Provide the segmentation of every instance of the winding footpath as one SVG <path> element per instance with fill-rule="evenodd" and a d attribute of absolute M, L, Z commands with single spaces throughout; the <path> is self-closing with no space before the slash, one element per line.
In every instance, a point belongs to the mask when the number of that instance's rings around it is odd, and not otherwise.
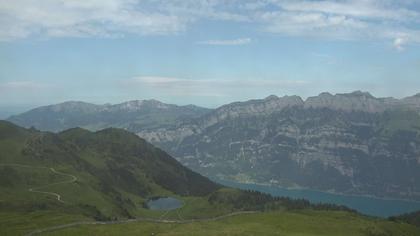
<path fill-rule="evenodd" d="M 123 220 L 113 221 L 83 221 L 60 225 L 50 227 L 42 229 L 35 230 L 25 235 L 30 236 L 37 235 L 42 233 L 54 231 L 66 228 L 84 225 L 107 225 L 140 222 L 160 223 L 181 224 L 191 223 L 198 222 L 206 222 L 215 221 L 234 216 L 238 215 L 258 213 L 257 211 L 243 211 L 233 212 L 228 214 L 215 217 L 208 218 L 192 219 L 182 219 L 179 213 L 179 209 L 175 209 L 178 216 L 179 220 L 175 220 L 163 219 L 171 210 L 164 212 L 158 219 L 148 218 L 139 218 Z M 40 166 L 42 167 L 30 166 L 31 165 L 13 164 L 15 163 L 8 164 L 0 163 L 0 166 L 9 166 L 25 168 L 40 169 L 45 169 L 49 170 L 55 174 L 71 178 L 71 179 L 37 187 L 29 188 L 28 191 L 34 193 L 38 193 L 50 195 L 54 196 L 58 201 L 64 203 L 62 197 L 59 193 L 43 191 L 38 190 L 40 189 L 61 184 L 68 184 L 76 182 L 79 179 L 75 176 L 70 174 L 64 173 L 57 171 L 53 168 Z"/>
<path fill-rule="evenodd" d="M 210 218 L 195 219 L 183 220 L 168 220 L 148 218 L 140 218 L 123 220 L 115 221 L 83 221 L 66 224 L 54 226 L 46 228 L 33 231 L 24 236 L 31 236 L 47 232 L 50 232 L 59 230 L 72 227 L 84 225 L 108 225 L 119 224 L 139 222 L 159 223 L 180 224 L 184 224 L 198 222 L 206 222 L 215 221 L 230 217 L 239 215 L 259 213 L 258 211 L 240 211 L 234 212 L 228 214 Z"/>
<path fill-rule="evenodd" d="M 41 169 L 45 169 L 49 170 L 55 174 L 68 177 L 72 178 L 69 180 L 62 181 L 46 185 L 33 188 L 29 188 L 28 191 L 34 193 L 38 193 L 50 195 L 54 196 L 57 200 L 58 201 L 63 203 L 65 202 L 61 199 L 62 197 L 60 194 L 53 192 L 40 191 L 39 189 L 41 189 L 52 186 L 63 184 L 67 184 L 76 182 L 78 179 L 76 176 L 69 174 L 64 173 L 57 171 L 53 168 L 47 167 L 38 167 L 27 165 L 17 164 L 11 163 L 13 164 L 1 164 L 0 162 L 0 166 L 11 166 L 24 168 Z"/>

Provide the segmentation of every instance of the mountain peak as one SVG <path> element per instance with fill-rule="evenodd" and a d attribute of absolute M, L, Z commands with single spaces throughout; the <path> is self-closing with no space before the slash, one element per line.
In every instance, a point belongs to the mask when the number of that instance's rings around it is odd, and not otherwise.
<path fill-rule="evenodd" d="M 318 97 L 332 97 L 333 95 L 331 93 L 327 92 L 323 92 L 319 94 Z"/>
<path fill-rule="evenodd" d="M 146 100 L 130 100 L 132 101 L 125 102 L 120 105 L 123 105 L 136 107 L 140 107 L 144 105 L 145 101 Z"/>
<path fill-rule="evenodd" d="M 101 106 L 90 103 L 79 101 L 66 101 L 64 102 L 52 105 L 45 106 L 33 109 L 33 110 L 37 110 L 42 111 L 49 110 L 55 112 L 88 112 L 96 110 L 101 108 Z"/>
<path fill-rule="evenodd" d="M 288 96 L 278 97 L 275 95 L 271 95 L 263 99 L 258 99 L 250 100 L 243 102 L 236 102 L 224 105 L 216 109 L 217 117 L 210 122 L 210 125 L 213 121 L 224 119 L 228 117 L 237 117 L 241 115 L 256 115 L 267 114 L 282 110 L 287 107 L 299 106 L 303 106 L 303 100 L 298 96 Z"/>
<path fill-rule="evenodd" d="M 372 99 L 376 98 L 368 92 L 364 92 L 359 90 L 346 94 L 336 94 L 339 95 L 351 96 L 358 97 L 374 98 Z"/>
<path fill-rule="evenodd" d="M 279 99 L 279 97 L 275 95 L 270 95 L 265 98 L 263 99 L 266 100 L 270 100 Z"/>
<path fill-rule="evenodd" d="M 406 97 L 409 98 L 420 98 L 420 93 L 418 93 L 412 96 Z"/>
<path fill-rule="evenodd" d="M 327 92 L 322 93 L 317 96 L 309 97 L 305 102 L 305 107 L 318 108 L 328 108 L 336 110 L 353 111 L 378 112 L 380 112 L 387 109 L 387 104 L 385 104 L 383 100 L 377 99 L 368 92 L 359 91 L 355 91 L 350 93 L 338 93 L 334 95 Z"/>
<path fill-rule="evenodd" d="M 71 100 L 69 101 L 65 101 L 61 103 L 55 104 L 58 105 L 76 105 L 91 104 L 86 102 L 80 101 Z"/>
<path fill-rule="evenodd" d="M 151 100 L 133 100 L 126 102 L 114 105 L 116 108 L 124 110 L 135 111 L 142 109 L 146 107 L 151 107 L 161 109 L 166 109 L 170 107 L 170 105 L 168 104 L 166 104 L 154 99 L 149 99 Z"/>

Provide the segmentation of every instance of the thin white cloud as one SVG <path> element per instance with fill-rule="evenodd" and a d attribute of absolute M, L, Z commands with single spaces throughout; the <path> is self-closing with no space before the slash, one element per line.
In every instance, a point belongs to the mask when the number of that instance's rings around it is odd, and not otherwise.
<path fill-rule="evenodd" d="M 310 55 L 322 62 L 330 65 L 334 65 L 338 63 L 338 59 L 331 55 L 323 53 L 313 52 L 309 54 Z"/>
<path fill-rule="evenodd" d="M 404 49 L 405 39 L 401 37 L 399 37 L 395 39 L 393 44 L 394 48 L 398 50 L 399 51 L 403 51 Z"/>
<path fill-rule="evenodd" d="M 135 77 L 124 82 L 125 89 L 138 89 L 142 91 L 152 91 L 157 94 L 170 94 L 176 96 L 198 96 L 221 97 L 229 96 L 234 93 L 239 93 L 247 91 L 255 91 L 255 89 L 272 90 L 296 87 L 302 87 L 306 86 L 310 83 L 302 80 L 260 79 L 188 79 L 171 77 L 149 76 L 138 76 L 140 77 Z"/>
<path fill-rule="evenodd" d="M 418 12 L 405 8 L 399 7 L 398 4 L 390 4 L 390 1 L 369 0 L 369 1 L 362 0 L 340 1 L 278 1 L 278 5 L 287 11 L 298 12 L 318 12 L 364 19 L 374 19 L 404 21 L 409 21 L 411 20 L 418 21 L 420 16 Z"/>
<path fill-rule="evenodd" d="M 307 84 L 307 81 L 299 80 L 291 80 L 255 79 L 188 79 L 172 77 L 150 76 L 139 76 L 131 79 L 128 81 L 131 82 L 145 84 L 156 87 L 164 87 L 187 86 L 203 86 L 207 87 L 220 86 L 233 86 L 237 87 L 248 86 L 253 87 L 257 86 L 286 85 L 300 85 Z"/>
<path fill-rule="evenodd" d="M 297 36 L 310 36 L 341 39 L 351 39 L 358 35 L 354 33 L 364 31 L 368 26 L 365 22 L 355 19 L 344 17 L 346 16 L 329 15 L 321 13 L 307 13 L 285 12 L 269 12 L 260 14 L 260 19 L 265 23 L 264 30 L 269 32 Z"/>
<path fill-rule="evenodd" d="M 0 82 L 0 104 L 10 105 L 11 101 L 14 104 L 28 104 L 35 103 L 41 100 L 50 101 L 51 95 L 56 92 L 58 93 L 62 92 L 58 87 L 53 84 L 39 82 L 33 81 L 7 81 L 3 82 Z"/>
<path fill-rule="evenodd" d="M 252 40 L 249 38 L 238 38 L 238 39 L 220 40 L 213 40 L 201 41 L 197 42 L 197 44 L 208 45 L 228 46 L 232 46 L 243 45 L 251 43 Z"/>
<path fill-rule="evenodd" d="M 6 82 L 0 83 L 0 91 L 9 93 L 13 93 L 17 91 L 24 92 L 31 92 L 38 91 L 43 89 L 47 89 L 53 87 L 53 86 L 49 84 L 39 83 L 32 81 L 10 81 Z"/>
<path fill-rule="evenodd" d="M 190 18 L 160 12 L 157 10 L 143 10 L 138 6 L 138 2 L 133 0 L 76 0 L 68 1 L 46 0 L 41 1 L 21 0 L 8 1 L 6 0 L 0 0 L 0 37 L 4 40 L 11 40 L 17 38 L 24 38 L 33 35 L 38 35 L 48 37 L 112 37 L 119 36 L 123 34 L 138 34 L 142 35 L 157 34 L 173 34 L 184 30 Z"/>

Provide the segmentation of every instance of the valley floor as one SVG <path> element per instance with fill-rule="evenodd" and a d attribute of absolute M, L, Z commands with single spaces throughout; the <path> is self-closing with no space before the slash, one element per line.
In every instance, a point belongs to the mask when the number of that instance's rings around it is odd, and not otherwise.
<path fill-rule="evenodd" d="M 37 234 L 37 229 L 44 229 L 73 222 L 78 222 L 83 219 L 87 222 L 94 222 L 89 219 L 68 215 L 61 215 L 55 212 L 41 212 L 24 215 L 0 213 L 0 235 L 7 235 L 120 235 L 285 235 L 300 236 L 313 235 L 356 236 L 360 235 L 373 236 L 401 235 L 412 236 L 420 235 L 420 228 L 403 223 L 396 223 L 376 218 L 366 217 L 347 212 L 331 211 L 298 210 L 300 211 L 281 211 L 262 213 L 232 215 L 217 219 L 209 218 L 201 221 L 185 223 L 168 221 L 154 222 L 143 221 L 128 223 L 88 225 L 77 225 L 48 231 Z"/>
<path fill-rule="evenodd" d="M 406 224 L 400 224 L 387 221 L 357 216 L 350 213 L 303 210 L 303 211 L 288 212 L 290 211 L 238 215 L 215 221 L 206 221 L 190 223 L 162 223 L 142 222 L 122 224 L 104 225 L 85 225 L 73 227 L 45 233 L 42 235 L 153 235 L 291 235 L 295 236 L 316 235 L 352 236 L 363 235 L 420 235 L 420 229 Z"/>

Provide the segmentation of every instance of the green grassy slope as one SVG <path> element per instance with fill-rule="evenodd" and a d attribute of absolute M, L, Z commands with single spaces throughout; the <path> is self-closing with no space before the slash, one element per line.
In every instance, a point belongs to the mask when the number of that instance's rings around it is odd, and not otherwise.
<path fill-rule="evenodd" d="M 155 196 L 172 196 L 183 197 L 204 196 L 220 188 L 220 186 L 180 165 L 176 160 L 134 135 L 125 131 L 116 129 L 108 129 L 94 133 L 80 129 L 74 129 L 58 134 L 47 133 L 20 128 L 10 123 L 0 121 L 0 210 L 16 212 L 30 212 L 34 210 L 40 210 L 64 212 L 73 212 L 100 220 L 106 220 L 122 218 L 130 218 L 146 214 L 142 204 L 149 198 Z M 57 197 L 52 194 L 45 194 L 37 192 L 31 192 L 29 189 L 61 195 L 62 202 L 57 201 Z M 73 176 L 78 180 L 72 182 Z"/>
<path fill-rule="evenodd" d="M 419 228 L 420 226 L 420 211 L 416 211 L 414 212 L 408 213 L 397 216 L 394 216 L 390 217 L 391 222 L 392 221 L 399 222 L 403 222 L 418 226 Z"/>
<path fill-rule="evenodd" d="M 335 236 L 390 235 L 419 235 L 420 229 L 406 224 L 399 224 L 381 220 L 370 219 L 349 213 L 341 212 L 331 212 L 303 210 L 304 211 L 260 213 L 235 216 L 218 221 L 200 222 L 181 224 L 162 224 L 142 222 L 125 224 L 109 225 L 81 226 L 45 233 L 47 235 L 119 235 L 123 232 L 124 235 L 291 235 L 300 236 L 313 235 L 326 236 L 330 235 Z"/>

